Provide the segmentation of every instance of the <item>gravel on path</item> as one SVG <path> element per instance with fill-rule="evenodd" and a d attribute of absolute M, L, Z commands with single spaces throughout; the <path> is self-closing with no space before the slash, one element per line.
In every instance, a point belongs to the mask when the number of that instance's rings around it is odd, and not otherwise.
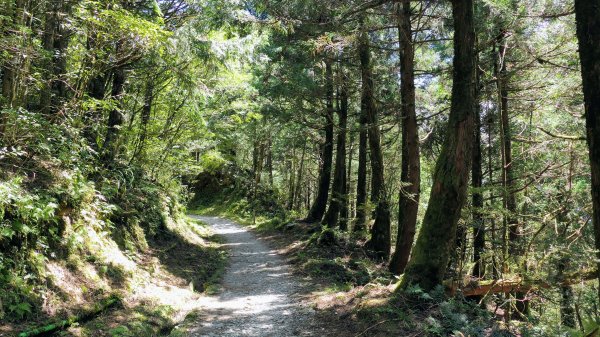
<path fill-rule="evenodd" d="M 203 216 L 191 216 L 210 225 L 215 233 L 223 237 L 229 250 L 230 260 L 222 282 L 222 289 L 217 295 L 205 296 L 200 299 L 201 312 L 197 324 L 192 328 L 190 336 L 199 337 L 235 337 L 250 336 L 255 337 L 322 336 L 327 335 L 316 323 L 313 309 L 304 305 L 300 297 L 303 291 L 303 283 L 291 273 L 291 268 L 279 254 L 262 242 L 245 228 L 227 219 Z"/>

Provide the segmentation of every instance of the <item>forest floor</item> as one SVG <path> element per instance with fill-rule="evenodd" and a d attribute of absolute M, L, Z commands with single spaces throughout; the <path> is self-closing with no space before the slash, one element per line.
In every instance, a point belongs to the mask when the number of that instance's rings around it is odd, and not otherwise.
<path fill-rule="evenodd" d="M 395 291 L 399 279 L 387 272 L 386 264 L 372 260 L 364 248 L 364 238 L 359 234 L 336 231 L 331 235 L 323 235 L 318 224 L 266 216 L 252 217 L 252 213 L 244 211 L 243 202 L 225 199 L 205 205 L 196 205 L 193 213 L 205 216 L 216 216 L 233 219 L 244 226 L 239 230 L 252 232 L 244 235 L 249 241 L 253 237 L 261 242 L 261 254 L 277 255 L 279 260 L 285 262 L 292 278 L 299 284 L 299 293 L 293 292 L 290 296 L 304 307 L 312 308 L 312 318 L 316 323 L 308 325 L 302 332 L 309 336 L 317 330 L 317 335 L 350 336 L 386 337 L 391 335 L 398 336 L 491 336 L 496 328 L 493 318 L 487 311 L 471 303 L 447 297 L 442 288 L 426 294 L 416 286 L 401 293 Z M 240 259 L 232 270 L 240 269 L 239 273 L 233 273 L 229 276 L 242 281 L 253 267 Z M 254 294 L 252 287 L 262 282 L 271 283 L 267 273 L 246 286 L 249 293 Z M 230 248 L 247 246 L 247 241 L 235 238 Z M 222 303 L 214 306 L 218 309 L 227 306 Z M 254 331 L 246 336 L 259 336 Z M 273 310 L 278 310 L 279 303 L 275 303 Z M 207 336 L 219 336 L 218 332 Z M 282 336 L 280 333 L 266 336 Z M 197 330 L 206 332 L 211 330 Z"/>
<path fill-rule="evenodd" d="M 392 335 L 404 336 L 423 335 L 421 329 L 405 329 L 406 325 L 399 324 L 399 321 L 407 321 L 416 318 L 406 314 L 401 319 L 392 299 L 397 279 L 390 275 L 383 264 L 378 264 L 369 259 L 360 245 L 349 245 L 347 241 L 339 237 L 328 243 L 320 242 L 318 232 L 314 231 L 316 224 L 300 222 L 291 222 L 282 226 L 260 225 L 252 226 L 258 234 L 269 246 L 274 248 L 287 262 L 296 277 L 301 278 L 307 285 L 303 299 L 314 309 L 319 321 L 326 322 L 327 329 L 332 332 L 333 336 L 352 337 L 368 336 L 373 337 L 386 337 Z"/>
<path fill-rule="evenodd" d="M 224 291 L 220 297 L 214 297 L 206 301 L 207 315 L 199 320 L 194 330 L 188 327 L 189 331 L 202 332 L 190 336 L 358 336 L 388 336 L 392 334 L 408 336 L 415 332 L 419 335 L 425 335 L 421 329 L 414 327 L 423 322 L 422 314 L 414 315 L 397 309 L 392 296 L 397 280 L 387 272 L 385 266 L 374 263 L 364 255 L 364 250 L 358 245 L 345 244 L 354 241 L 342 239 L 331 245 L 321 245 L 316 240 L 315 224 L 298 222 L 278 223 L 269 218 L 260 217 L 254 222 L 237 210 L 231 210 L 229 205 L 223 203 L 200 207 L 194 213 L 203 215 L 196 218 L 213 225 L 213 231 L 223 235 L 228 243 L 232 260 L 224 278 Z M 282 311 L 288 309 L 289 301 L 295 303 L 290 310 L 300 310 L 299 318 L 288 318 Z M 240 227 L 219 228 L 223 222 L 230 224 L 227 220 L 210 220 L 232 218 L 244 225 Z M 256 299 L 256 306 L 244 307 L 246 299 Z M 222 321 L 215 321 L 214 313 L 226 313 Z M 298 331 L 285 325 L 297 326 L 296 321 L 302 325 Z M 271 324 L 279 325 L 272 334 L 269 329 Z M 247 317 L 253 311 L 256 315 Z M 252 328 L 243 330 L 249 324 Z M 239 304 L 239 309 L 231 310 Z M 227 334 L 236 331 L 240 333 Z"/>

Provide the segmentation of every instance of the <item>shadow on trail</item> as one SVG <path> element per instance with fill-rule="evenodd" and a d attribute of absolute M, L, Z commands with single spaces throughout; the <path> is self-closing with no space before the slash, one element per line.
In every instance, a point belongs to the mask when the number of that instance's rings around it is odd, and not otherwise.
<path fill-rule="evenodd" d="M 203 292 L 208 282 L 213 281 L 215 276 L 219 274 L 219 268 L 222 268 L 224 257 L 220 249 L 216 246 L 205 246 L 189 242 L 178 234 L 166 230 L 159 233 L 154 237 L 148 241 L 149 247 L 154 251 L 154 255 L 158 258 L 161 264 L 167 271 L 193 285 L 194 291 Z M 217 236 L 203 237 L 204 240 L 212 242 L 220 242 Z"/>

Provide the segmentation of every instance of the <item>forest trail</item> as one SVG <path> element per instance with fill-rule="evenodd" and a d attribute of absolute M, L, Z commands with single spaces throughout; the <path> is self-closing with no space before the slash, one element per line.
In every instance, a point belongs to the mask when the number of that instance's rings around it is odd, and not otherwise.
<path fill-rule="evenodd" d="M 295 336 L 323 336 L 324 331 L 317 327 L 312 309 L 303 305 L 300 298 L 303 288 L 301 281 L 291 274 L 291 269 L 280 255 L 262 242 L 245 228 L 227 219 L 203 216 L 191 216 L 194 218 L 209 224 L 215 233 L 223 237 L 229 250 L 230 260 L 223 279 L 222 288 L 218 294 L 201 298 L 200 303 L 201 310 L 197 325 L 191 329 L 191 336 L 215 337 L 242 336 L 280 337 Z"/>

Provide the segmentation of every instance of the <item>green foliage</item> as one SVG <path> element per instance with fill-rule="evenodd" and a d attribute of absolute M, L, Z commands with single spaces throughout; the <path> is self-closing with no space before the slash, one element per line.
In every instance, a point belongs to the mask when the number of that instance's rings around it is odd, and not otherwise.
<path fill-rule="evenodd" d="M 371 281 L 369 271 L 360 264 L 355 262 L 349 265 L 347 265 L 338 259 L 331 260 L 327 259 L 309 259 L 304 263 L 302 264 L 301 268 L 310 275 L 318 279 L 326 278 L 335 285 L 350 285 L 351 287 L 359 285 L 364 285 Z"/>
<path fill-rule="evenodd" d="M 105 235 L 109 232 L 117 233 L 123 245 L 134 251 L 145 246 L 145 232 L 152 234 L 164 228 L 167 221 L 175 221 L 183 211 L 179 189 L 168 190 L 145 178 L 141 167 L 124 167 L 107 170 L 93 164 L 94 156 L 87 147 L 81 147 L 76 134 L 67 126 L 52 126 L 34 114 L 21 111 L 21 116 L 16 119 L 15 130 L 24 129 L 32 130 L 31 136 L 34 142 L 20 140 L 21 146 L 1 148 L 4 162 L 27 168 L 36 174 L 30 176 L 18 170 L 3 172 L 0 184 L 0 320 L 20 321 L 38 314 L 45 286 L 46 271 L 44 266 L 47 261 L 72 254 L 87 253 L 89 232 Z M 124 271 L 116 266 L 99 267 L 100 274 L 113 279 L 125 279 Z M 87 165 L 74 165 L 91 160 Z M 38 158 L 34 161 L 26 160 L 31 157 Z"/>
<path fill-rule="evenodd" d="M 205 171 L 209 173 L 216 173 L 224 168 L 224 165 L 228 162 L 223 157 L 221 153 L 215 150 L 206 152 L 201 156 L 200 160 L 200 164 Z"/>
<path fill-rule="evenodd" d="M 226 165 L 221 164 L 220 169 L 212 172 L 206 169 L 195 177 L 193 181 L 193 186 L 195 194 L 190 202 L 190 208 L 195 209 L 200 207 L 204 208 L 217 207 L 219 212 L 234 213 L 240 213 L 235 217 L 250 218 L 256 215 L 261 216 L 267 216 L 274 220 L 286 218 L 286 212 L 280 201 L 278 193 L 266 184 L 262 183 L 256 184 L 251 173 L 232 164 Z"/>
<path fill-rule="evenodd" d="M 131 333 L 129 328 L 125 326 L 117 326 L 119 327 L 112 328 L 109 332 L 111 337 L 132 337 L 135 336 Z"/>
<path fill-rule="evenodd" d="M 406 296 L 405 300 L 409 301 L 409 306 L 413 301 L 420 302 L 416 308 L 424 308 L 424 312 L 427 316 L 424 321 L 423 329 L 431 336 L 460 336 L 461 334 L 465 336 L 477 336 L 484 335 L 490 324 L 491 315 L 488 311 L 480 307 L 478 303 L 458 298 L 448 298 L 443 287 L 439 286 L 430 292 L 425 292 L 417 285 L 411 285 L 405 289 L 401 296 Z M 430 309 L 435 307 L 435 311 Z"/>
<path fill-rule="evenodd" d="M 0 300 L 2 301 L 4 308 L 0 313 L 2 314 L 0 319 L 21 320 L 27 317 L 33 313 L 33 309 L 32 300 L 34 296 L 34 289 L 35 289 L 30 280 L 31 278 L 26 279 L 15 275 L 3 265 L 0 271 L 0 283 L 4 286 L 0 291 Z"/>

